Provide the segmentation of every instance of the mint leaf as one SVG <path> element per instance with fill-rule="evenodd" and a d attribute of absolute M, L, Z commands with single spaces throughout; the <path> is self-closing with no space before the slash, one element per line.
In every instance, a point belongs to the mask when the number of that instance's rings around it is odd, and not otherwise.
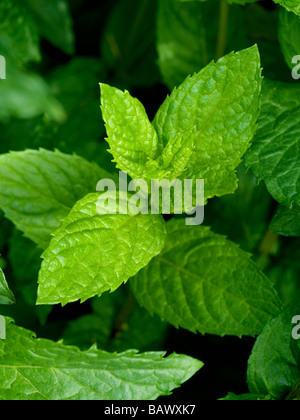
<path fill-rule="evenodd" d="M 272 220 L 270 228 L 275 233 L 284 236 L 300 236 L 300 207 L 296 206 L 291 209 L 287 208 L 283 206 L 279 206 L 277 212 Z"/>
<path fill-rule="evenodd" d="M 249 360 L 248 373 L 248 381 L 250 392 L 267 395 L 269 394 L 276 399 L 281 399 L 285 398 L 298 382 L 300 375 L 297 365 L 291 350 L 292 334 L 293 325 L 292 320 L 295 315 L 299 315 L 299 304 L 294 302 L 286 308 L 274 319 L 268 322 L 263 331 L 257 340 Z"/>
<path fill-rule="evenodd" d="M 30 150 L 22 152 L 14 152 L 0 156 L 0 207 L 5 213 L 6 217 L 12 221 L 25 235 L 43 249 L 48 245 L 51 233 L 60 225 L 62 218 L 66 217 L 72 207 L 77 201 L 88 193 L 96 190 L 96 186 L 99 179 L 109 177 L 109 174 L 94 164 L 87 162 L 78 156 L 62 154 L 58 151 L 52 152 L 42 149 L 38 151 Z"/>
<path fill-rule="evenodd" d="M 282 6 L 285 7 L 288 11 L 293 12 L 297 15 L 300 15 L 300 5 L 298 0 L 272 0 L 276 3 L 278 3 Z"/>
<path fill-rule="evenodd" d="M 292 61 L 294 57 L 299 55 L 300 43 L 300 17 L 283 9 L 280 10 L 279 33 L 279 39 L 286 63 L 292 70 L 295 66 Z"/>
<path fill-rule="evenodd" d="M 101 194 L 89 194 L 77 203 L 56 232 L 43 256 L 44 260 L 39 274 L 38 304 L 65 304 L 79 300 L 84 301 L 109 290 L 114 291 L 142 268 L 148 264 L 153 257 L 160 253 L 164 245 L 165 237 L 165 225 L 162 216 L 143 214 L 133 215 L 129 212 L 128 214 L 99 214 L 98 203 Z"/>
<path fill-rule="evenodd" d="M 113 156 L 118 168 L 127 173 L 134 178 L 139 178 L 143 177 L 146 163 L 149 159 L 156 159 L 162 151 L 162 147 L 158 140 L 157 135 L 146 114 L 144 107 L 137 99 L 132 97 L 127 91 L 123 92 L 120 90 L 101 83 L 101 107 L 108 137 L 107 140 L 110 146 L 110 152 Z"/>
<path fill-rule="evenodd" d="M 159 255 L 131 281 L 132 289 L 139 303 L 151 313 L 156 314 L 176 327 L 180 327 L 196 332 L 220 335 L 246 335 L 253 336 L 260 333 L 267 320 L 279 311 L 280 305 L 277 295 L 271 283 L 258 268 L 250 258 L 249 254 L 239 249 L 239 247 L 222 236 L 212 233 L 208 227 L 188 227 L 180 220 L 173 220 L 167 224 L 167 241 L 163 252 Z"/>
<path fill-rule="evenodd" d="M 0 83 L 0 95 L 2 103 L 6 105 L 0 107 L 0 120 L 6 120 L 11 117 L 20 118 L 33 118 L 42 114 L 46 114 L 48 118 L 61 123 L 65 117 L 64 111 L 60 103 L 55 99 L 50 91 L 49 87 L 41 77 L 37 74 L 26 72 L 19 68 L 15 62 L 11 57 L 9 49 L 5 49 L 0 52 L 5 56 L 7 67 L 6 72 L 9 77 L 4 81 Z"/>
<path fill-rule="evenodd" d="M 300 170 L 299 147 L 300 134 L 298 121 L 298 117 L 300 109 L 300 86 L 266 80 L 263 85 L 262 104 L 262 111 L 259 120 L 259 128 L 251 148 L 248 152 L 245 159 L 247 166 L 251 166 L 257 178 L 264 180 L 268 190 L 273 197 L 279 202 L 287 207 L 291 208 L 293 204 L 300 205 L 300 180 L 298 175 Z"/>
<path fill-rule="evenodd" d="M 159 4 L 157 22 L 157 47 L 159 59 L 158 63 L 162 76 L 163 80 L 170 90 L 179 85 L 188 75 L 199 71 L 204 67 L 209 64 L 210 61 L 234 50 L 240 50 L 246 43 L 245 29 L 243 12 L 238 6 L 231 6 L 229 11 L 225 2 L 225 20 L 226 22 L 225 33 L 222 33 L 219 26 L 224 4 L 218 1 L 210 0 L 205 2 L 191 1 L 160 0 Z M 218 39 L 222 39 L 222 45 L 219 45 Z"/>
<path fill-rule="evenodd" d="M 13 295 L 9 288 L 7 283 L 3 272 L 1 268 L 0 269 L 0 305 L 9 305 L 15 303 L 15 300 Z"/>
<path fill-rule="evenodd" d="M 111 354 L 92 348 L 88 351 L 82 353 L 75 347 L 70 347 L 44 339 L 36 339 L 31 332 L 16 326 L 8 319 L 7 326 L 7 339 L 0 341 L 0 369 L 1 373 L 0 394 L 0 399 L 9 400 L 123 400 L 152 400 L 164 395 L 169 395 L 173 389 L 178 387 L 196 373 L 204 365 L 199 361 L 186 356 L 174 354 L 164 359 L 165 353 L 150 353 L 138 354 L 134 349 L 120 354 Z"/>
<path fill-rule="evenodd" d="M 66 54 L 73 54 L 75 49 L 75 41 L 72 26 L 72 21 L 69 10 L 69 3 L 65 0 L 53 0 L 49 2 L 45 0 L 25 0 L 26 6 L 31 13 L 34 19 L 40 34 L 54 45 L 62 49 Z"/>
<path fill-rule="evenodd" d="M 185 82 L 168 97 L 157 113 L 153 123 L 160 142 L 166 145 L 169 140 L 180 133 L 185 133 L 192 127 L 196 127 L 195 148 L 188 163 L 186 171 L 182 174 L 181 179 L 205 179 L 205 199 L 232 193 L 237 187 L 237 181 L 235 170 L 241 161 L 242 157 L 249 147 L 253 136 L 256 130 L 256 123 L 260 109 L 261 70 L 258 50 L 255 46 L 234 54 L 230 54 L 221 59 L 217 63 L 213 62 L 197 74 L 187 78 Z"/>
<path fill-rule="evenodd" d="M 39 45 L 39 38 L 35 24 L 22 1 L 6 0 L 1 2 L 0 7 L 0 49 L 4 48 L 9 51 L 10 54 L 16 62 L 24 64 L 30 61 L 39 61 L 41 60 Z"/>
<path fill-rule="evenodd" d="M 193 153 L 196 131 L 194 127 L 187 133 L 179 134 L 176 138 L 171 138 L 162 152 L 162 154 L 155 160 L 149 159 L 146 163 L 146 167 L 143 175 L 149 179 L 167 179 L 171 181 L 178 178 L 184 172 Z"/>

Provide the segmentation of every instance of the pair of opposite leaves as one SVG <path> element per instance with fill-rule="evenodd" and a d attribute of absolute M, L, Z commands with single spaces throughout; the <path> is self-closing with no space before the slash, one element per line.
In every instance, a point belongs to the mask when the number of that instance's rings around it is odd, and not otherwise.
<path fill-rule="evenodd" d="M 46 249 L 39 279 L 39 304 L 64 304 L 81 299 L 82 301 L 109 290 L 113 291 L 148 265 L 154 257 L 161 258 L 161 253 L 170 241 L 184 245 L 176 248 L 177 262 L 163 257 L 158 263 L 167 275 L 159 278 L 156 258 L 146 269 L 152 271 L 152 286 L 148 279 L 147 290 L 141 289 L 146 285 L 134 279 L 133 286 L 136 297 L 151 312 L 156 312 L 171 323 L 190 329 L 219 334 L 253 335 L 260 331 L 269 316 L 275 313 L 279 305 L 276 295 L 270 283 L 244 252 L 221 236 L 211 233 L 208 228 L 182 228 L 181 220 L 169 224 L 167 234 L 164 219 L 158 215 L 98 215 L 97 210 L 98 194 L 90 194 L 99 179 L 110 177 L 104 170 L 77 157 L 42 150 L 7 154 L 0 157 L 0 205 L 8 217 L 30 238 Z M 111 151 L 120 168 L 131 176 L 148 179 L 152 176 L 174 178 L 205 179 L 205 199 L 234 192 L 237 187 L 236 169 L 249 146 L 257 126 L 256 122 L 260 111 L 261 69 L 258 50 L 255 46 L 211 63 L 199 73 L 189 77 L 164 101 L 151 125 L 142 105 L 127 93 L 102 84 L 102 108 Z M 176 294 L 166 279 L 177 278 Z M 49 235 L 64 219 L 48 246 Z M 173 309 L 179 305 L 183 308 L 174 319 Z M 238 266 L 232 263 L 233 259 L 239 262 Z M 204 311 L 210 305 L 213 311 Z M 241 310 L 244 316 L 238 321 Z M 192 299 L 185 301 L 188 294 Z M 42 188 L 43 194 L 37 193 Z"/>

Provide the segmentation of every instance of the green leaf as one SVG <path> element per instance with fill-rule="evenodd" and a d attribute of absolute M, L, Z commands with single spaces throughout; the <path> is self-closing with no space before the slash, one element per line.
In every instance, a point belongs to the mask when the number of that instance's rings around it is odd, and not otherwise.
<path fill-rule="evenodd" d="M 173 354 L 165 359 L 163 353 L 150 353 L 139 354 L 133 350 L 118 354 L 111 354 L 92 348 L 88 351 L 82 353 L 75 347 L 70 347 L 44 339 L 36 339 L 33 333 L 16 326 L 9 321 L 7 325 L 7 339 L 0 341 L 0 371 L 1 375 L 0 392 L 0 399 L 5 400 L 152 400 L 164 395 L 169 395 L 173 389 L 178 387 L 196 373 L 203 366 L 202 362 L 183 355 Z"/>
<path fill-rule="evenodd" d="M 72 26 L 72 19 L 70 15 L 68 2 L 65 0 L 53 0 L 50 2 L 46 0 L 25 0 L 26 6 L 31 13 L 34 19 L 41 37 L 42 36 L 56 46 L 68 54 L 73 54 L 75 50 L 75 41 Z"/>
<path fill-rule="evenodd" d="M 299 303 L 294 302 L 286 308 L 275 318 L 268 322 L 263 331 L 257 340 L 249 360 L 248 373 L 248 381 L 250 393 L 269 395 L 276 399 L 281 399 L 285 398 L 298 382 L 300 375 L 296 362 L 291 351 L 292 333 L 293 326 L 292 320 L 295 315 L 299 315 Z"/>
<path fill-rule="evenodd" d="M 196 127 L 195 148 L 182 179 L 205 179 L 205 199 L 234 192 L 237 187 L 237 181 L 235 170 L 240 163 L 242 157 L 249 147 L 257 127 L 256 123 L 260 110 L 261 71 L 258 50 L 255 46 L 234 54 L 230 54 L 221 59 L 216 63 L 212 62 L 199 73 L 187 79 L 179 88 L 175 89 L 160 108 L 153 122 L 160 142 L 166 145 L 170 139 L 181 133 L 187 133 L 192 127 Z"/>
<path fill-rule="evenodd" d="M 0 52 L 5 56 L 7 68 L 6 72 L 9 77 L 0 84 L 0 94 L 2 105 L 0 108 L 0 120 L 6 120 L 11 117 L 22 118 L 32 118 L 45 113 L 49 119 L 60 122 L 64 121 L 65 114 L 61 105 L 53 96 L 46 82 L 37 74 L 26 72 L 19 68 L 11 57 L 8 49 Z"/>
<path fill-rule="evenodd" d="M 291 208 L 293 204 L 300 205 L 300 180 L 299 176 L 300 166 L 300 130 L 299 125 L 300 97 L 300 87 L 296 85 L 274 82 L 266 80 L 263 85 L 262 104 L 262 111 L 259 120 L 259 128 L 254 140 L 253 144 L 246 156 L 246 164 L 252 168 L 257 178 L 264 180 L 268 190 L 274 199 L 287 207 Z"/>
<path fill-rule="evenodd" d="M 15 300 L 13 295 L 9 288 L 7 283 L 3 272 L 1 268 L 0 269 L 0 305 L 9 305 L 15 303 Z"/>
<path fill-rule="evenodd" d="M 117 167 L 126 172 L 134 178 L 141 178 L 144 174 L 146 162 L 150 159 L 156 159 L 162 152 L 162 148 L 158 140 L 157 135 L 146 114 L 144 107 L 136 98 L 132 98 L 129 92 L 117 89 L 105 84 L 101 84 L 101 108 L 106 127 L 110 148 L 110 152 L 117 163 Z"/>
<path fill-rule="evenodd" d="M 176 327 L 181 327 L 194 332 L 198 331 L 203 334 L 208 333 L 222 336 L 227 335 L 246 335 L 253 336 L 260 333 L 267 320 L 278 312 L 281 306 L 272 284 L 264 275 L 250 258 L 249 254 L 239 249 L 237 245 L 229 241 L 225 237 L 212 233 L 208 227 L 193 227 L 185 226 L 182 220 L 173 220 L 167 224 L 168 237 L 164 251 L 159 255 L 131 281 L 133 291 L 139 303 L 151 313 L 156 314 Z"/>
<path fill-rule="evenodd" d="M 164 149 L 161 155 L 155 160 L 150 159 L 146 162 L 146 166 L 144 172 L 144 177 L 151 179 L 167 179 L 171 181 L 178 178 L 185 170 L 193 152 L 196 130 L 194 128 L 187 133 L 180 134 L 174 138 L 171 138 Z"/>
<path fill-rule="evenodd" d="M 293 12 L 297 15 L 299 16 L 300 14 L 300 4 L 298 0 L 272 0 L 276 3 L 278 3 L 282 6 L 285 7 L 288 11 Z"/>
<path fill-rule="evenodd" d="M 109 177 L 109 174 L 94 164 L 87 162 L 83 159 L 74 155 L 63 154 L 58 151 L 52 152 L 42 149 L 38 151 L 30 150 L 22 152 L 14 152 L 0 156 L 0 208 L 5 212 L 5 216 L 13 222 L 25 235 L 43 249 L 48 245 L 51 233 L 59 227 L 62 218 L 66 217 L 70 210 L 77 201 L 88 193 L 96 190 L 96 186 L 99 179 Z"/>
<path fill-rule="evenodd" d="M 97 295 L 100 297 L 102 293 L 109 290 L 114 291 L 142 268 L 149 263 L 152 258 L 161 252 L 165 241 L 165 223 L 161 216 L 144 214 L 132 215 L 130 211 L 126 214 L 100 214 L 98 207 L 101 194 L 89 194 L 77 203 L 54 235 L 49 246 L 43 255 L 43 261 L 39 277 L 38 304 L 53 304 L 60 303 L 65 304 L 79 300 L 84 301 Z"/>
<path fill-rule="evenodd" d="M 157 46 L 159 58 L 158 64 L 164 81 L 171 90 L 178 85 L 190 74 L 198 72 L 212 60 L 232 51 L 241 49 L 247 42 L 244 32 L 243 15 L 242 11 L 239 7 L 233 6 L 228 11 L 225 3 L 225 17 L 221 15 L 222 11 L 223 3 L 220 9 L 220 3 L 212 0 L 205 2 L 194 1 L 184 2 L 169 0 L 160 0 L 159 4 L 157 22 Z M 220 22 L 221 16 L 225 19 L 226 24 L 225 33 L 221 33 Z M 222 44 L 217 41 L 222 38 Z"/>
<path fill-rule="evenodd" d="M 300 47 L 300 17 L 283 9 L 280 10 L 279 33 L 279 38 L 283 54 L 284 53 L 285 61 L 292 70 L 295 66 L 292 61 L 293 57 L 299 55 Z"/>
<path fill-rule="evenodd" d="M 0 7 L 0 46 L 2 50 L 3 46 L 8 51 L 15 61 L 22 64 L 31 61 L 40 61 L 41 57 L 40 54 L 38 33 L 35 24 L 32 19 L 25 6 L 23 1 L 17 0 L 6 0 L 1 2 Z"/>
<path fill-rule="evenodd" d="M 287 208 L 283 206 L 280 206 L 277 211 L 271 223 L 270 227 L 273 232 L 280 235 L 285 236 L 300 236 L 300 207 L 296 206 L 291 209 Z"/>

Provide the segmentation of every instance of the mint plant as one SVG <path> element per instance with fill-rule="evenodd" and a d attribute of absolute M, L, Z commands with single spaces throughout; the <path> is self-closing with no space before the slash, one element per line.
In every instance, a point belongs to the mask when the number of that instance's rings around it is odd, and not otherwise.
<path fill-rule="evenodd" d="M 126 0 L 100 2 L 92 13 L 87 2 L 27 0 L 14 2 L 7 0 L 0 4 L 0 54 L 7 60 L 7 80 L 0 80 L 0 400 L 154 400 L 174 394 L 173 399 L 210 400 L 300 400 L 299 243 L 300 228 L 299 161 L 299 99 L 298 72 L 300 16 L 299 1 L 211 0 Z M 199 205 L 197 191 L 184 195 L 177 213 L 175 185 L 199 187 L 198 180 L 204 180 L 203 202 L 206 211 L 203 225 L 186 223 L 186 216 Z M 170 184 L 170 211 L 165 214 L 163 206 L 142 208 L 140 193 L 152 204 L 154 180 Z M 101 37 L 95 41 L 90 38 L 89 28 Z M 125 185 L 119 172 L 127 175 Z"/>

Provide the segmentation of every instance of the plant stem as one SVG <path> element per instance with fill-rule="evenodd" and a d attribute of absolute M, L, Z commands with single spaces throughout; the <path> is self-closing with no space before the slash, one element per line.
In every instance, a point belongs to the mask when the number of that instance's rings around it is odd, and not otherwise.
<path fill-rule="evenodd" d="M 226 45 L 228 29 L 229 8 L 229 4 L 225 1 L 222 0 L 220 4 L 220 9 L 219 26 L 218 37 L 216 51 L 215 57 L 216 61 L 220 58 L 225 54 Z"/>

